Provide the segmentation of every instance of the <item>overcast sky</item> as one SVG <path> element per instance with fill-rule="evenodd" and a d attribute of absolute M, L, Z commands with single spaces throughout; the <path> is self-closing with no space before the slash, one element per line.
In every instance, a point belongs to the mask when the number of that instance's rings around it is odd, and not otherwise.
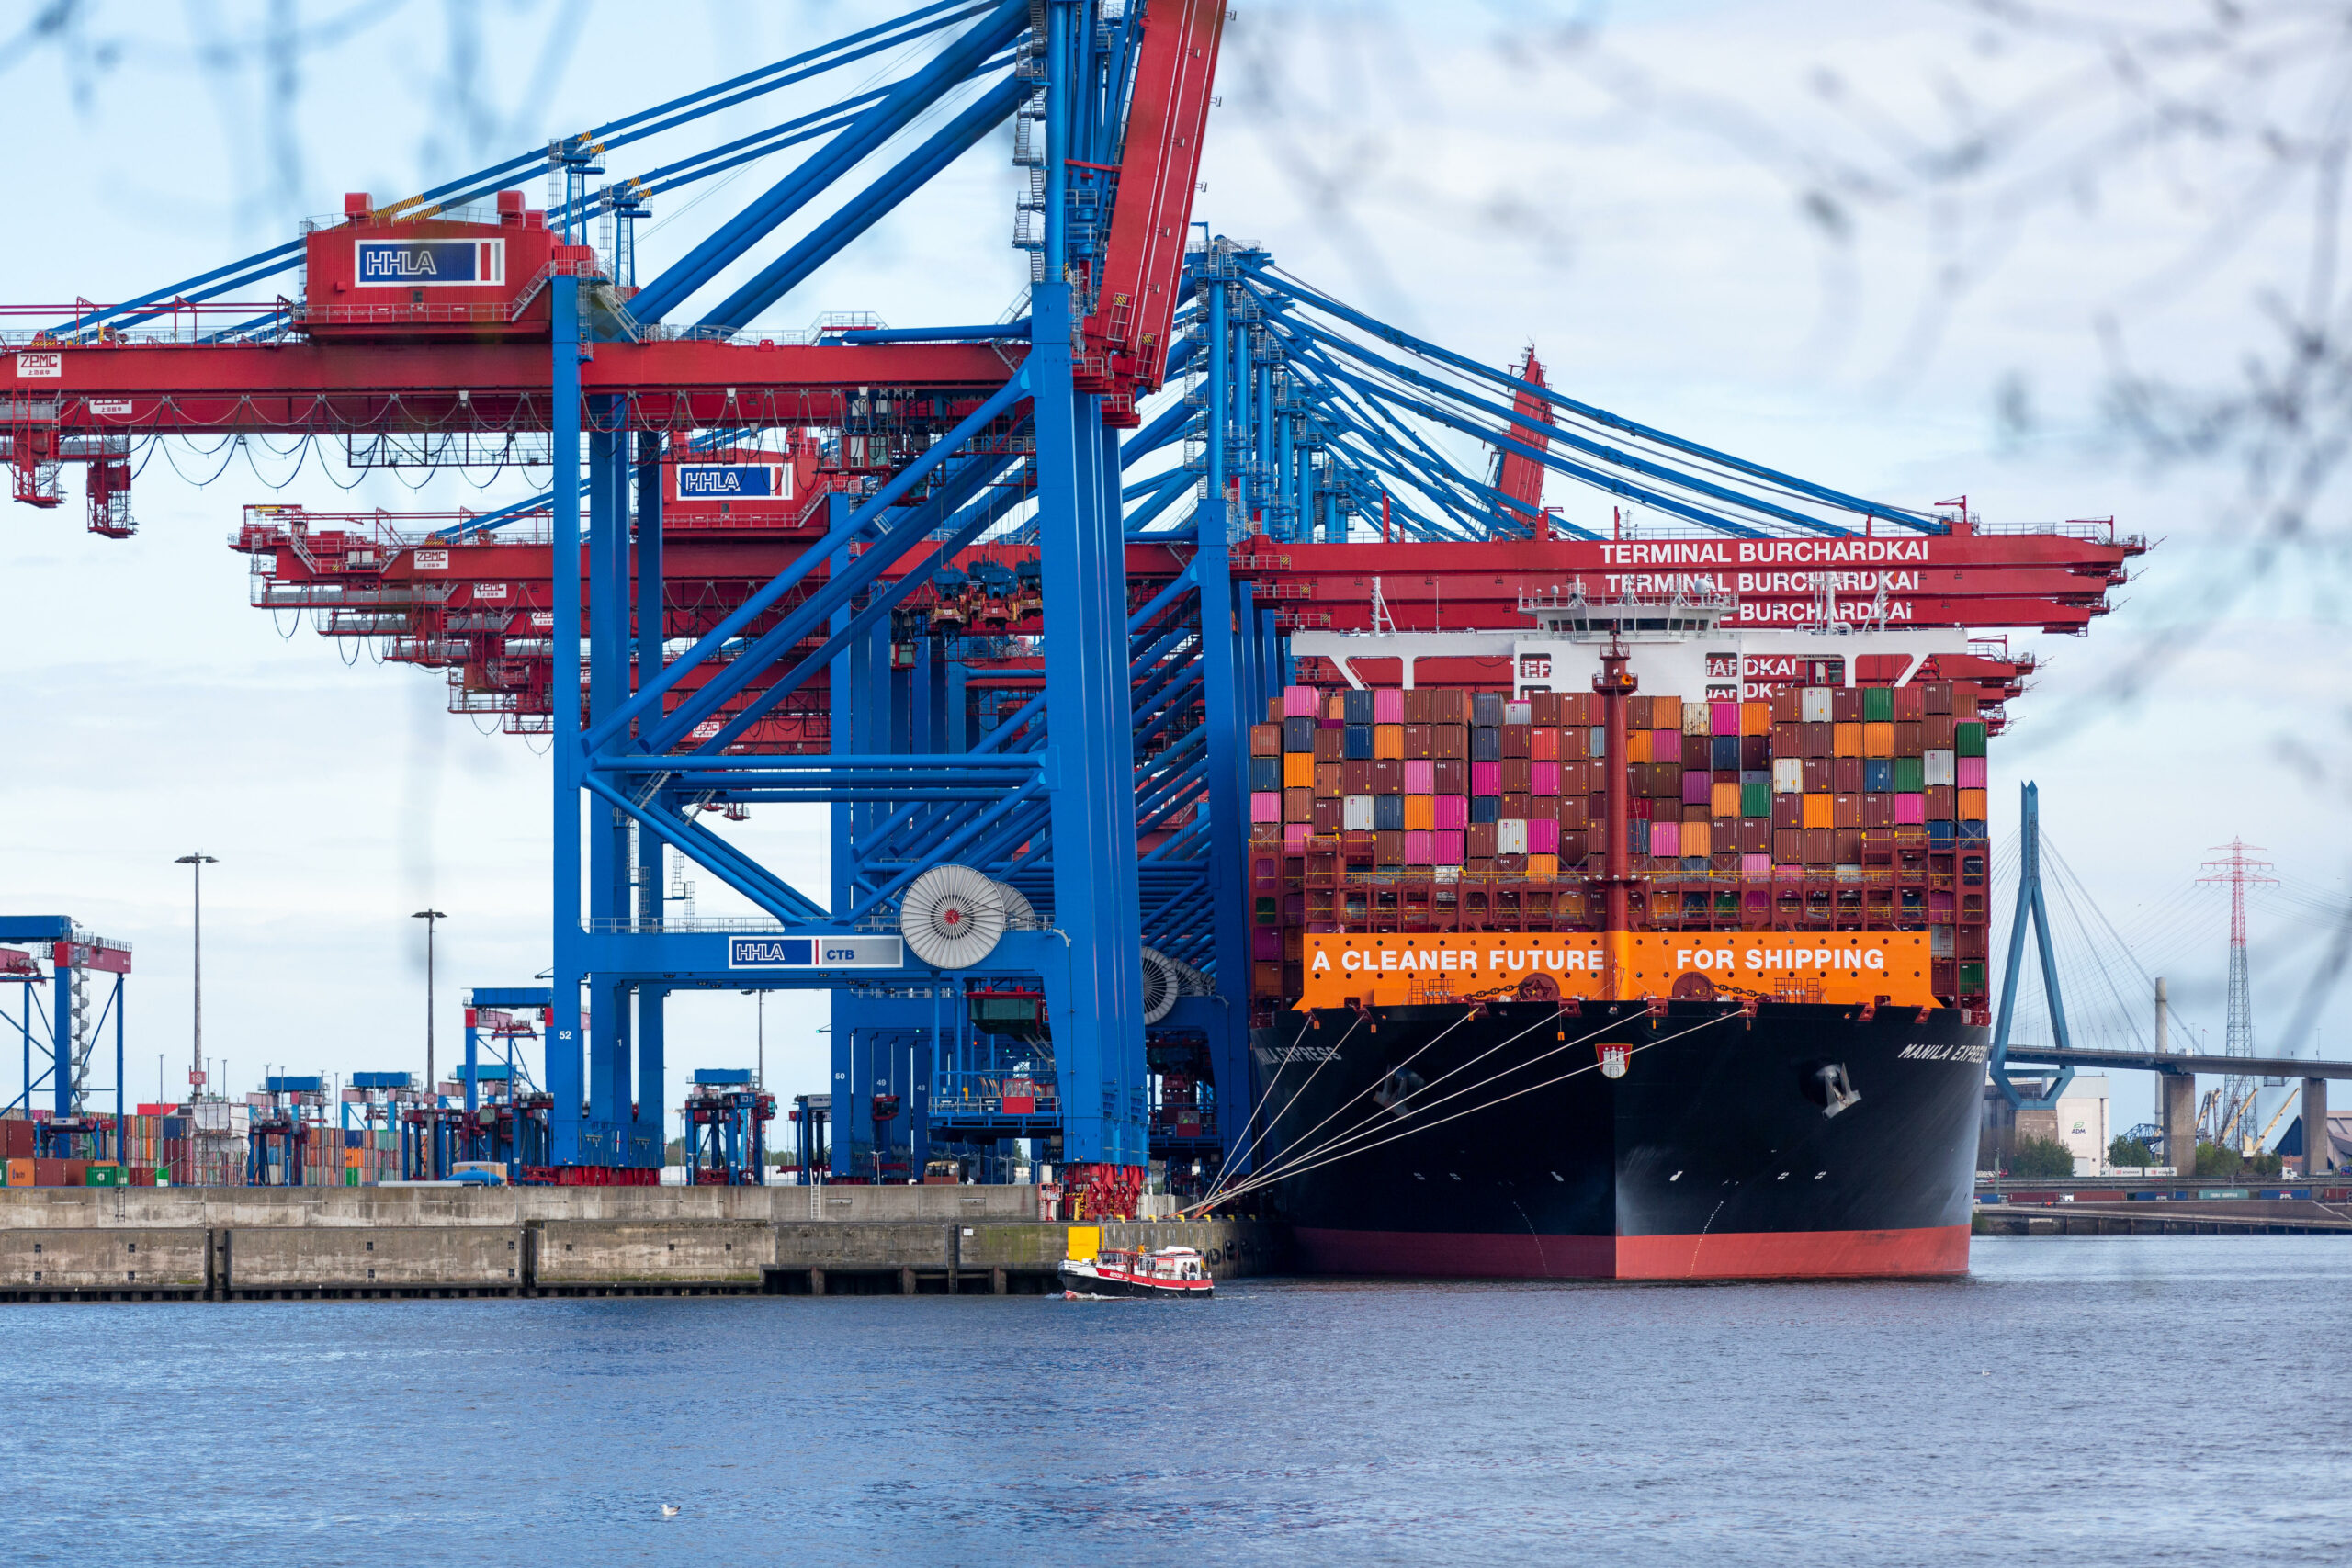
<path fill-rule="evenodd" d="M 2346 871 L 2342 509 L 2331 491 L 2285 539 L 2245 486 L 2244 420 L 2168 463 L 2115 417 L 2120 371 L 2222 395 L 2245 384 L 2308 283 L 2313 210 L 2290 152 L 2260 159 L 2265 130 L 2297 129 L 2315 85 L 2288 71 L 2229 75 L 2233 39 L 2167 55 L 2177 76 L 2119 87 L 2115 31 L 1986 25 L 1962 6 L 1815 4 L 1240 8 L 1229 37 L 1195 215 L 1375 313 L 1492 363 L 1535 344 L 1556 384 L 1586 400 L 1844 489 L 1919 506 L 1962 493 L 1992 524 L 2109 516 L 2159 543 L 2088 638 L 2018 637 L 2044 665 L 1996 754 L 1996 833 L 2008 831 L 2018 778 L 2041 781 L 2046 830 L 2102 909 L 2220 1043 L 2226 905 L 2191 884 L 2210 847 L 2243 834 L 2307 888 L 2341 890 Z M 85 534 L 79 502 L 0 519 L 0 908 L 63 915 L 136 944 L 129 1083 L 136 1099 L 183 1081 L 188 1026 L 188 850 L 220 856 L 206 883 L 206 1045 L 241 1089 L 267 1063 L 334 1072 L 423 1066 L 422 907 L 442 908 L 442 1062 L 457 1041 L 458 987 L 524 983 L 547 965 L 547 762 L 447 712 L 437 674 L 340 660 L 329 642 L 247 606 L 245 560 L 225 547 L 244 503 L 297 500 L 318 510 L 495 504 L 523 487 L 368 478 L 346 494 L 316 462 L 180 446 L 140 474 L 132 541 Z M 0 298 L 25 303 L 123 298 L 276 242 L 355 188 L 396 196 L 875 20 L 884 6 L 687 6 L 660 28 L 625 6 L 516 0 L 483 7 L 296 6 L 301 34 L 273 40 L 258 4 L 223 4 L 197 48 L 185 10 L 96 2 L 52 34 L 28 26 L 48 6 L 0 6 L 0 75 L 26 165 L 48 171 L 0 265 Z M 895 323 L 994 319 L 1019 290 L 1005 137 L 995 138 L 771 314 L 795 329 L 824 310 L 871 310 Z M 2324 943 L 2308 904 L 2256 902 L 2257 1020 L 2278 1038 Z M 674 1004 L 671 1071 L 751 1063 L 753 1004 L 731 994 Z M 768 1004 L 769 1084 L 785 1094 L 823 1087 L 822 1003 L 780 992 Z M 695 202 L 658 202 L 641 253 L 656 266 L 776 175 L 760 167 Z M 738 837 L 820 886 L 824 849 L 810 815 L 764 810 Z M 2225 105 L 2200 138 L 2148 134 L 2146 109 Z M 2136 971 L 2083 965 L 2106 1015 L 2140 998 Z M 781 118 L 769 104 L 657 150 L 663 158 Z M 2144 1084 L 2118 1080 L 2117 1127 L 2147 1116 Z M 1550 502 L 1589 517 L 1596 502 L 1555 480 Z M 702 913 L 731 908 L 703 877 Z M 2165 7 L 2115 8 L 2137 28 Z"/>

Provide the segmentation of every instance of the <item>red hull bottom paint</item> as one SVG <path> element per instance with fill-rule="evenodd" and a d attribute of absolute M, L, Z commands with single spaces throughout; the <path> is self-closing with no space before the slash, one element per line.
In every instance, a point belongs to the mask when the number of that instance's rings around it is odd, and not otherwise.
<path fill-rule="evenodd" d="M 1294 1238 L 1309 1272 L 1442 1278 L 1689 1280 L 1958 1276 L 1968 1271 L 1969 1226 L 1957 1225 L 1900 1230 L 1749 1233 L 1694 1235 L 1608 1236 L 1351 1231 L 1299 1228 Z"/>

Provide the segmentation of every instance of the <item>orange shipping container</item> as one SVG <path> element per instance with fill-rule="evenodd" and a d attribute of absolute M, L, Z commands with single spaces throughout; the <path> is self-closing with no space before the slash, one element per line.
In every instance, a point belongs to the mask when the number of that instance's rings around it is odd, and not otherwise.
<path fill-rule="evenodd" d="M 1434 797 L 1425 795 L 1415 795 L 1404 796 L 1404 830 L 1428 830 L 1434 829 Z"/>
<path fill-rule="evenodd" d="M 6 1184 L 11 1187 L 30 1187 L 35 1185 L 35 1161 L 29 1157 L 6 1160 Z"/>
<path fill-rule="evenodd" d="M 1981 789 L 1960 789 L 1958 793 L 1958 815 L 1960 820 L 1979 821 L 1987 820 L 1987 791 Z"/>
<path fill-rule="evenodd" d="M 1834 826 L 1834 797 L 1827 794 L 1808 794 L 1802 796 L 1803 803 L 1801 827 L 1809 829 L 1827 829 Z"/>
<path fill-rule="evenodd" d="M 1710 786 L 1710 814 L 1718 818 L 1732 818 L 1740 816 L 1741 788 L 1737 783 L 1716 783 Z"/>
<path fill-rule="evenodd" d="M 1626 760 L 1628 763 L 1646 763 L 1653 761 L 1651 733 L 1647 728 L 1630 728 L 1627 733 Z"/>
<path fill-rule="evenodd" d="M 1764 702 L 1743 702 L 1740 710 L 1740 725 L 1739 733 L 1743 736 L 1758 736 L 1770 734 L 1771 722 L 1770 703 Z"/>
<path fill-rule="evenodd" d="M 1405 727 L 1400 724 L 1383 724 L 1374 726 L 1374 757 L 1378 760 L 1402 760 L 1405 755 Z"/>
<path fill-rule="evenodd" d="M 1858 721 L 1833 724 L 1833 743 L 1832 755 L 1836 757 L 1859 757 L 1863 755 L 1863 725 Z"/>
<path fill-rule="evenodd" d="M 1894 755 L 1894 725 L 1891 722 L 1866 722 L 1863 727 L 1863 755 L 1869 758 L 1889 758 Z"/>
<path fill-rule="evenodd" d="M 1289 752 L 1283 756 L 1283 784 L 1285 788 L 1312 788 L 1315 783 L 1315 759 L 1310 752 Z"/>

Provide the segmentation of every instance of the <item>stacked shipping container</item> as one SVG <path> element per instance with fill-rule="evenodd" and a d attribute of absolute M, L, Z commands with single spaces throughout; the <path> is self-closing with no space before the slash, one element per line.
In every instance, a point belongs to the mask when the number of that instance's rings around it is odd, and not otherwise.
<path fill-rule="evenodd" d="M 93 1116 L 74 1131 L 53 1131 L 46 1145 L 65 1154 L 37 1156 L 40 1129 L 54 1120 L 49 1111 L 0 1114 L 0 1174 L 7 1186 L 98 1185 L 247 1185 L 250 1141 L 243 1131 L 229 1131 L 231 1106 L 207 1101 L 192 1117 L 186 1107 L 142 1105 L 124 1118 L 119 1149 L 116 1145 L 114 1117 Z M 322 1129 L 313 1133 L 320 1145 L 304 1172 L 305 1185 L 370 1185 L 399 1179 L 396 1131 Z M 281 1156 L 266 1150 L 264 1178 L 268 1184 L 283 1184 Z"/>
<path fill-rule="evenodd" d="M 1988 879 L 1986 727 L 1973 683 L 1927 682 L 1903 686 L 1789 687 L 1762 701 L 1686 701 L 1675 695 L 1635 695 L 1627 702 L 1628 849 L 1648 896 L 1635 899 L 1635 925 L 1663 931 L 1928 931 L 1937 995 L 1962 1008 L 1984 1006 Z M 1288 687 L 1250 737 L 1252 995 L 1262 1002 L 1298 995 L 1304 932 L 1599 930 L 1602 900 L 1585 885 L 1604 872 L 1607 782 L 1601 698 L 1592 694 L 1535 693 L 1523 701 L 1453 688 L 1323 690 Z"/>

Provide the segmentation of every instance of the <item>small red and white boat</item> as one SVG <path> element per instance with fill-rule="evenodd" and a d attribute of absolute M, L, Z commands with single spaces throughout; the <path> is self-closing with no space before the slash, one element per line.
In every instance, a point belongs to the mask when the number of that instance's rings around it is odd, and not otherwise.
<path fill-rule="evenodd" d="M 1153 1251 L 1104 1250 L 1091 1259 L 1066 1259 L 1060 1267 L 1066 1299 L 1094 1297 L 1211 1297 L 1215 1281 L 1200 1254 L 1191 1247 L 1170 1247 Z"/>

